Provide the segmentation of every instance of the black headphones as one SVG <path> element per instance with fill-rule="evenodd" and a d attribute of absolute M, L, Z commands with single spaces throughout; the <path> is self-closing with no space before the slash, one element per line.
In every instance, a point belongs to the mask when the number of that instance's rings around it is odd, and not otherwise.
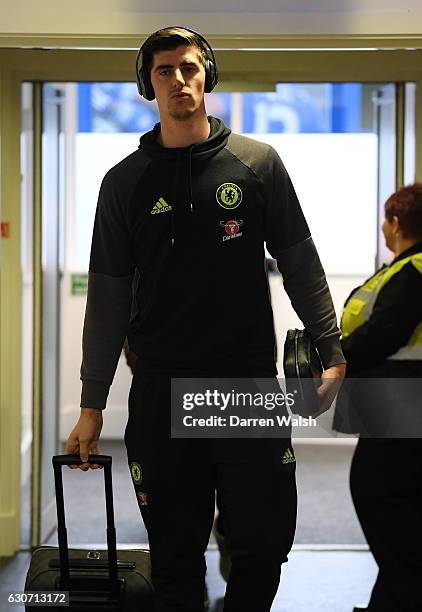
<path fill-rule="evenodd" d="M 204 51 L 206 52 L 205 69 L 205 93 L 211 92 L 218 83 L 217 65 L 213 51 L 206 39 L 200 34 L 195 31 L 185 27 L 179 26 L 173 26 L 192 33 L 196 35 L 202 42 Z M 139 94 L 151 102 L 155 97 L 154 91 L 151 82 L 150 75 L 143 65 L 143 51 L 152 36 L 158 32 L 155 32 L 148 37 L 139 50 L 136 59 L 136 75 L 138 90 Z"/>

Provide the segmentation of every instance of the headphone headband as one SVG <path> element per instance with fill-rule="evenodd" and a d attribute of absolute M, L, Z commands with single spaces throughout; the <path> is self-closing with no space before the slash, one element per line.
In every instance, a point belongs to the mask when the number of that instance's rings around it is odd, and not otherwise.
<path fill-rule="evenodd" d="M 202 47 L 206 54 L 205 67 L 205 86 L 204 90 L 207 94 L 212 91 L 218 82 L 217 66 L 213 50 L 205 38 L 197 32 L 183 26 L 172 26 L 172 28 L 179 28 L 196 35 L 202 43 Z M 153 100 L 155 96 L 149 72 L 145 68 L 143 58 L 144 49 L 148 44 L 151 38 L 161 30 L 161 29 L 149 36 L 143 43 L 138 52 L 136 60 L 136 75 L 138 90 L 139 94 L 148 100 Z M 162 28 L 163 31 L 170 28 Z"/>

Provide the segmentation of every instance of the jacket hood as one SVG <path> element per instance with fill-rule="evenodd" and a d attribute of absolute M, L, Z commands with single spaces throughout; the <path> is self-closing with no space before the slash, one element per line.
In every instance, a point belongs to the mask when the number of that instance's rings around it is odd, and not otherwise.
<path fill-rule="evenodd" d="M 152 130 L 144 134 L 140 139 L 139 149 L 143 150 L 149 157 L 154 158 L 158 157 L 162 159 L 176 159 L 181 155 L 189 154 L 196 159 L 201 160 L 212 156 L 222 149 L 226 145 L 228 137 L 231 133 L 230 129 L 226 127 L 221 119 L 210 116 L 207 117 L 210 124 L 210 133 L 208 138 L 204 141 L 185 147 L 173 147 L 175 148 L 164 147 L 156 141 L 161 129 L 160 123 L 157 123 Z"/>

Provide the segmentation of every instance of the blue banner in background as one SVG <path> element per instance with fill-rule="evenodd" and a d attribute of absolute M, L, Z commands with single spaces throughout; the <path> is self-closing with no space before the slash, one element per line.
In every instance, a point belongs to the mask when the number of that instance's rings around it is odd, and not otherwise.
<path fill-rule="evenodd" d="M 275 92 L 254 92 L 238 94 L 242 96 L 241 113 L 242 133 L 338 133 L 370 131 L 362 128 L 363 86 L 359 83 L 292 83 L 284 84 L 278 83 Z M 78 83 L 78 132 L 141 133 L 151 130 L 159 120 L 159 115 L 156 101 L 149 102 L 139 96 L 135 83 Z M 206 94 L 206 106 L 208 114 L 222 118 L 226 125 L 231 126 L 232 108 L 232 93 L 214 93 Z"/>

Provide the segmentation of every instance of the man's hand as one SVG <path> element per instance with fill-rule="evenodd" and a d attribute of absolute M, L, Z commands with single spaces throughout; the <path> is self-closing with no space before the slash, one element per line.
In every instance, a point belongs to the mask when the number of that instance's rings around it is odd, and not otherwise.
<path fill-rule="evenodd" d="M 96 464 L 87 463 L 89 454 L 99 454 L 98 442 L 103 423 L 102 410 L 90 408 L 81 408 L 81 414 L 78 421 L 68 438 L 64 452 L 64 454 L 74 454 L 79 453 L 81 460 L 85 463 L 69 465 L 71 469 L 78 468 L 86 472 L 89 468 L 94 469 L 102 468 L 103 466 Z"/>
<path fill-rule="evenodd" d="M 328 410 L 331 406 L 336 396 L 340 389 L 346 370 L 346 364 L 342 363 L 340 364 L 336 364 L 326 369 L 321 376 L 321 385 L 317 388 L 316 392 L 320 400 L 320 408 L 318 412 L 312 415 L 314 419 Z"/>

